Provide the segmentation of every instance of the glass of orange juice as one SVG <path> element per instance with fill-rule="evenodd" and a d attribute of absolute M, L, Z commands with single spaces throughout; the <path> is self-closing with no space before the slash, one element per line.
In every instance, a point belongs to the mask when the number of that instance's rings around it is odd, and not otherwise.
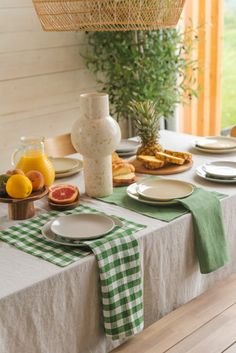
<path fill-rule="evenodd" d="M 16 168 L 20 169 L 25 173 L 31 170 L 38 170 L 44 175 L 45 183 L 48 187 L 54 182 L 55 176 L 55 171 L 53 166 L 51 162 L 48 158 L 44 151 L 44 138 L 42 137 L 37 138 L 37 137 L 28 138 L 26 137 L 21 137 L 21 143 L 20 148 L 15 151 L 12 156 L 12 163 Z"/>

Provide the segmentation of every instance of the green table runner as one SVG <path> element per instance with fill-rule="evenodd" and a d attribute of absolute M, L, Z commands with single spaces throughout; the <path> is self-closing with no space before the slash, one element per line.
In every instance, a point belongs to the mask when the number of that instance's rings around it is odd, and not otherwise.
<path fill-rule="evenodd" d="M 156 206 L 141 203 L 130 198 L 126 193 L 126 187 L 118 187 L 120 188 L 115 188 L 113 194 L 104 198 L 99 198 L 99 200 L 117 205 L 147 216 L 168 222 L 185 214 L 190 211 L 192 213 L 195 239 L 195 250 L 198 257 L 201 273 L 209 273 L 225 265 L 228 260 L 228 253 L 222 218 L 221 206 L 219 200 L 227 195 L 207 191 L 200 188 L 196 188 L 193 194 L 183 199 L 179 199 L 179 204 L 177 205 Z"/>
<path fill-rule="evenodd" d="M 23 251 L 63 267 L 68 265 L 93 252 L 97 260 L 99 269 L 103 308 L 104 326 L 106 335 L 110 337 L 114 340 L 133 335 L 143 329 L 143 302 L 141 278 L 140 261 L 138 243 L 133 234 L 146 226 L 122 219 L 123 227 L 117 227 L 105 237 L 84 242 L 90 247 L 91 251 L 81 248 L 58 245 L 50 242 L 44 239 L 41 234 L 41 229 L 44 224 L 53 218 L 57 216 L 59 212 L 53 211 L 46 213 L 0 232 L 0 238 L 10 244 Z M 59 214 L 89 213 L 87 212 L 100 213 L 95 209 L 82 205 L 73 210 Z"/>

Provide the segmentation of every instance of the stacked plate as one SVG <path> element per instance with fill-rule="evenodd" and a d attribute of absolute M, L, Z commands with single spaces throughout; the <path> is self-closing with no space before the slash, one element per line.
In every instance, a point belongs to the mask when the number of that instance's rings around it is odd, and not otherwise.
<path fill-rule="evenodd" d="M 71 176 L 81 171 L 83 167 L 83 164 L 81 160 L 76 159 L 72 158 L 58 157 L 49 157 L 49 158 L 53 165 L 55 170 L 55 175 L 56 179 L 61 178 L 63 178 Z"/>
<path fill-rule="evenodd" d="M 220 153 L 227 153 L 236 152 L 236 139 L 234 138 L 221 136 L 218 136 L 214 137 L 207 137 L 194 141 L 193 145 L 196 149 L 201 151 L 203 152 L 219 154 Z"/>
<path fill-rule="evenodd" d="M 116 226 L 122 227 L 123 225 L 121 221 L 113 217 L 99 214 L 89 213 L 83 213 L 85 214 L 67 215 L 61 216 L 50 221 L 45 224 L 42 229 L 42 234 L 46 240 L 50 241 L 54 243 L 69 246 L 79 246 L 83 245 L 83 240 L 90 240 L 102 237 L 106 235 L 112 231 Z"/>
<path fill-rule="evenodd" d="M 127 139 L 122 139 L 117 149 L 116 150 L 120 157 L 128 157 L 136 154 L 137 150 L 140 145 L 140 143 L 139 142 Z"/>
<path fill-rule="evenodd" d="M 139 182 L 131 185 L 127 188 L 127 195 L 133 199 L 142 203 L 154 205 L 163 205 L 177 204 L 179 198 L 184 198 L 192 194 L 194 190 L 194 186 L 192 184 L 179 180 L 165 179 L 145 178 Z"/>
<path fill-rule="evenodd" d="M 225 183 L 236 183 L 236 162 L 230 161 L 215 161 L 203 165 L 198 168 L 196 172 L 198 176 L 202 177 L 204 179 L 216 182 Z"/>

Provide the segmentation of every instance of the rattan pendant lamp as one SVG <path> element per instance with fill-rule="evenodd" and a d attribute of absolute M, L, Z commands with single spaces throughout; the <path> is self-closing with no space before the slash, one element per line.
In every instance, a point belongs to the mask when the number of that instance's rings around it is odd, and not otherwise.
<path fill-rule="evenodd" d="M 117 31 L 140 30 L 152 30 L 162 28 L 172 27 L 176 25 L 178 21 L 184 5 L 185 0 L 33 0 L 34 6 L 42 26 L 45 31 Z"/>

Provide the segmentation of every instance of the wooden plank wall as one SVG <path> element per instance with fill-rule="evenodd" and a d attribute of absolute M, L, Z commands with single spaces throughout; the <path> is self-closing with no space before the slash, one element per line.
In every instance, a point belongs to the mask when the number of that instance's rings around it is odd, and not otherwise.
<path fill-rule="evenodd" d="M 191 104 L 182 107 L 182 131 L 188 133 L 199 135 L 216 135 L 220 133 L 221 123 L 221 75 L 222 67 L 221 63 L 222 55 L 223 29 L 223 20 L 224 16 L 223 9 L 223 0 L 200 0 L 196 1 L 190 0 L 186 0 L 183 16 L 184 28 L 193 27 L 198 37 L 198 41 L 195 49 L 192 53 L 192 58 L 198 60 L 199 70 L 195 73 L 198 84 L 200 88 L 198 99 L 193 98 Z"/>
<path fill-rule="evenodd" d="M 19 145 L 20 136 L 26 135 L 30 136 L 35 135 L 52 136 L 70 131 L 72 125 L 78 115 L 78 100 L 80 92 L 97 90 L 97 85 L 92 74 L 86 68 L 80 53 L 86 45 L 85 33 L 47 33 L 42 31 L 31 0 L 0 0 L 0 171 L 9 168 L 10 156 L 15 147 Z"/>

